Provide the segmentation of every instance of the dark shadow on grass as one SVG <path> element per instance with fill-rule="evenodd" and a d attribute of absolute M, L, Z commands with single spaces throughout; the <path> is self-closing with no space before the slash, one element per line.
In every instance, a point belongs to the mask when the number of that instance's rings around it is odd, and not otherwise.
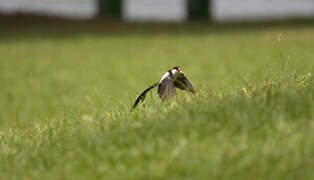
<path fill-rule="evenodd" d="M 233 31 L 233 32 L 250 31 L 260 31 L 271 28 L 293 28 L 293 29 L 309 27 L 314 28 L 314 19 L 302 20 L 275 21 L 253 22 L 214 23 L 206 22 L 207 21 L 199 22 L 171 23 L 130 23 L 124 22 L 119 19 L 98 17 L 90 20 L 75 20 L 50 17 L 27 15 L 18 15 L 10 16 L 0 15 L 0 41 L 7 40 L 25 39 L 34 38 L 70 38 L 74 36 L 88 35 L 103 36 L 122 36 L 137 35 L 148 36 L 162 34 L 185 34 L 202 35 L 208 33 L 223 33 Z"/>

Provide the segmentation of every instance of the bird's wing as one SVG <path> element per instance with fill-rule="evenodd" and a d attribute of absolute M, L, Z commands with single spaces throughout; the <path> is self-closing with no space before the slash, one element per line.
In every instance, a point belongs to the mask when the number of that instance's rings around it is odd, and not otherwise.
<path fill-rule="evenodd" d="M 180 88 L 178 89 L 184 90 L 191 91 L 189 92 L 195 93 L 195 92 L 194 88 L 190 82 L 184 74 L 183 72 L 180 72 L 180 75 L 174 82 L 175 87 Z"/>
<path fill-rule="evenodd" d="M 176 93 L 175 87 L 173 83 L 173 77 L 169 75 L 169 76 L 166 77 L 159 83 L 158 88 L 157 94 L 158 93 L 160 98 L 163 100 L 167 100 L 174 96 Z"/>
<path fill-rule="evenodd" d="M 147 92 L 148 92 L 152 89 L 156 87 L 158 84 L 159 83 L 156 83 L 152 85 L 148 88 L 144 90 L 136 100 L 133 106 L 133 109 L 136 108 L 136 107 L 140 101 L 141 99 L 143 103 L 143 100 L 144 102 Z"/>

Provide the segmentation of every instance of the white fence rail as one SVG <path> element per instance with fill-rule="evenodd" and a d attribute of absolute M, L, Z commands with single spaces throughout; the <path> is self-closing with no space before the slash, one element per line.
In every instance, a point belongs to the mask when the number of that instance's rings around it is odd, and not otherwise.
<path fill-rule="evenodd" d="M 187 8 L 187 4 L 186 0 L 124 0 L 122 14 L 124 19 L 128 21 L 183 21 L 187 19 L 188 13 Z"/>
<path fill-rule="evenodd" d="M 314 18 L 314 0 L 211 0 L 211 4 L 209 12 L 211 19 L 218 22 L 225 21 L 234 21 L 268 19 L 308 18 L 309 17 Z M 98 0 L 0 0 L 0 13 L 5 13 L 9 14 L 16 13 L 32 13 L 44 15 L 60 16 L 74 18 L 91 18 L 97 15 L 98 11 Z M 184 21 L 188 19 L 188 0 L 122 0 L 122 10 L 121 15 L 124 20 L 129 21 Z"/>
<path fill-rule="evenodd" d="M 244 20 L 277 19 L 302 18 L 314 17 L 314 0 L 235 0 L 212 0 L 212 18 L 216 21 L 237 21 Z"/>
<path fill-rule="evenodd" d="M 60 16 L 76 18 L 89 18 L 94 17 L 97 13 L 97 0 L 0 0 L 0 12 L 8 14 L 19 13 L 31 13 L 47 15 Z"/>

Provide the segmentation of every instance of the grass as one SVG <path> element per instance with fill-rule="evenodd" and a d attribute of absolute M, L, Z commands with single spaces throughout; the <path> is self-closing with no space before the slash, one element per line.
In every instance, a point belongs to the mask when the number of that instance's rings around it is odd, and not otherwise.
<path fill-rule="evenodd" d="M 295 26 L 263 26 L 238 28 L 209 26 L 205 24 L 177 25 L 140 25 L 114 24 L 110 28 L 104 25 L 73 24 L 63 26 L 57 23 L 45 23 L 38 27 L 33 25 L 16 29 L 10 24 L 0 32 L 0 52 L 1 56 L 0 71 L 0 178 L 9 179 L 166 179 L 313 179 L 314 151 L 314 99 L 313 54 L 314 26 L 309 25 Z M 154 92 L 147 97 L 147 104 L 130 113 L 130 106 L 141 91 L 159 79 L 162 74 L 174 65 L 180 65 L 199 93 L 195 96 L 179 91 L 177 101 L 161 102 Z"/>

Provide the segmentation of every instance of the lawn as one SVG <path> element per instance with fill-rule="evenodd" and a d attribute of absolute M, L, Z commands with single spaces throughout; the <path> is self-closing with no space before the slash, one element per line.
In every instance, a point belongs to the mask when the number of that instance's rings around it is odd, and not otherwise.
<path fill-rule="evenodd" d="M 314 45 L 314 26 L 308 23 L 249 25 L 209 25 L 204 23 L 188 24 L 127 24 L 115 22 L 46 22 L 37 19 L 37 23 L 27 21 L 8 23 L 0 32 L 0 177 L 6 179 L 188 179 L 313 179 L 314 153 Z M 130 108 L 139 93 L 159 79 L 168 70 L 179 64 L 198 92 L 194 95 L 179 90 L 177 97 L 167 102 L 161 102 L 155 92 L 149 93 L 145 105 L 131 112 Z"/>

